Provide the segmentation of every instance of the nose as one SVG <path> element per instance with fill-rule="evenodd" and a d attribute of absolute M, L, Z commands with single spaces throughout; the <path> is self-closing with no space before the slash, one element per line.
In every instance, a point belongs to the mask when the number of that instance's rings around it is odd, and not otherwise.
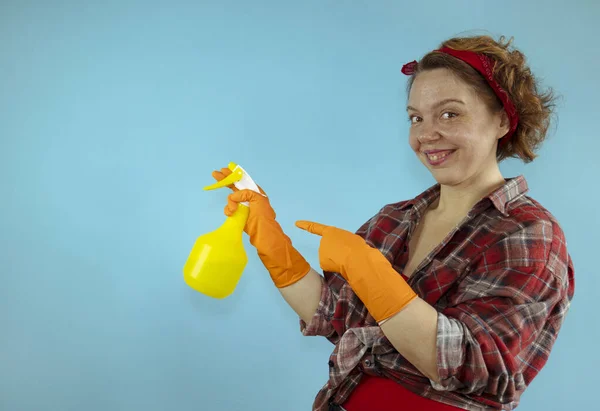
<path fill-rule="evenodd" d="M 417 138 L 420 143 L 426 143 L 435 141 L 441 138 L 439 133 L 434 124 L 428 123 L 423 122 L 419 128 Z"/>

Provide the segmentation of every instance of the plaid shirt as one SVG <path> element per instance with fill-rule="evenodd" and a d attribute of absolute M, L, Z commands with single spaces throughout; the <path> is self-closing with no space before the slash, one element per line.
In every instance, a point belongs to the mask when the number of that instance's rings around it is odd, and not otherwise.
<path fill-rule="evenodd" d="M 325 272 L 320 303 L 314 316 L 308 324 L 300 320 L 302 335 L 327 337 L 335 346 L 329 360 L 329 379 L 316 396 L 312 410 L 327 410 L 330 403 L 343 404 L 359 382 L 363 373 L 387 377 L 422 396 L 467 410 L 513 409 L 518 405 L 521 394 L 545 364 L 567 313 L 574 293 L 573 265 L 567 250 L 564 234 L 554 217 L 536 201 L 525 195 L 528 189 L 524 177 L 507 180 L 506 184 L 476 204 L 462 222 L 428 256 L 409 279 L 409 284 L 421 298 L 438 311 L 437 361 L 440 384 L 428 379 L 395 349 L 346 281 L 337 273 Z M 407 262 L 407 246 L 411 235 L 424 212 L 440 194 L 438 184 L 411 200 L 386 205 L 356 232 L 372 247 L 378 248 L 400 274 Z"/>

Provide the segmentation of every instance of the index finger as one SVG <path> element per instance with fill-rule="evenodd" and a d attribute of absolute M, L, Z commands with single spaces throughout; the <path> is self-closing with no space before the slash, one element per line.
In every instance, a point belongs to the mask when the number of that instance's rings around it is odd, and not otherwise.
<path fill-rule="evenodd" d="M 322 236 L 324 232 L 324 230 L 329 227 L 326 225 L 314 222 L 302 220 L 298 220 L 300 221 L 296 221 L 295 225 L 299 228 L 307 231 L 313 234 L 319 235 Z"/>
<path fill-rule="evenodd" d="M 216 170 L 212 172 L 212 176 L 215 180 L 220 181 L 222 180 L 231 174 L 231 170 L 227 168 L 223 168 L 219 171 Z M 231 184 L 226 187 L 230 188 L 233 192 L 238 191 L 234 184 Z"/>

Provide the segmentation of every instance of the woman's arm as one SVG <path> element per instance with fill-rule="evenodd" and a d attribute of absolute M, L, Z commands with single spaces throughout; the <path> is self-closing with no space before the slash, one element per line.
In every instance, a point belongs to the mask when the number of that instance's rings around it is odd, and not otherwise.
<path fill-rule="evenodd" d="M 278 289 L 285 300 L 298 315 L 302 320 L 308 323 L 313 319 L 321 299 L 323 283 L 323 277 L 320 275 L 311 267 L 308 273 L 298 281 L 288 286 Z"/>
<path fill-rule="evenodd" d="M 331 294 L 324 283 L 322 278 L 292 244 L 291 240 L 283 231 L 276 219 L 275 212 L 271 206 L 269 200 L 264 193 L 259 194 L 251 190 L 236 190 L 228 196 L 228 203 L 225 209 L 225 214 L 229 216 L 236 212 L 240 202 L 250 202 L 250 210 L 245 229 L 250 238 L 250 243 L 255 247 L 259 257 L 285 300 L 303 321 L 315 323 L 308 331 L 313 335 L 331 336 L 333 332 L 331 325 L 327 325 L 323 319 L 329 313 L 324 309 L 331 307 Z M 213 176 L 220 181 L 231 172 L 224 168 L 221 172 L 214 171 Z"/>
<path fill-rule="evenodd" d="M 436 309 L 420 298 L 416 298 L 397 314 L 386 320 L 380 322 L 380 328 L 397 351 L 401 354 L 423 374 L 432 381 L 439 382 L 437 362 L 437 343 L 438 313 Z"/>
<path fill-rule="evenodd" d="M 469 394 L 480 393 L 490 396 L 497 402 L 506 403 L 517 401 L 523 391 L 545 365 L 566 315 L 573 295 L 572 271 L 567 260 L 561 260 L 559 256 L 550 251 L 549 260 L 527 260 L 524 256 L 538 254 L 531 249 L 524 248 L 522 253 L 512 246 L 512 262 L 504 266 L 482 266 L 475 270 L 459 285 L 457 301 L 438 314 L 437 340 L 437 356 L 438 380 L 432 380 L 432 386 L 439 391 L 455 391 Z"/>

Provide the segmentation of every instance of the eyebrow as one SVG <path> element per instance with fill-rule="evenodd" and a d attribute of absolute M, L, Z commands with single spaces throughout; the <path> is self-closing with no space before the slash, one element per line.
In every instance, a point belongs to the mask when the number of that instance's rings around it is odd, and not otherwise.
<path fill-rule="evenodd" d="M 433 108 L 435 108 L 448 103 L 453 102 L 465 105 L 465 103 L 461 100 L 457 99 L 450 98 L 446 99 L 445 99 L 438 102 L 433 105 Z M 406 109 L 407 111 L 411 110 L 415 111 L 419 111 L 413 107 L 409 105 L 408 105 Z"/>

